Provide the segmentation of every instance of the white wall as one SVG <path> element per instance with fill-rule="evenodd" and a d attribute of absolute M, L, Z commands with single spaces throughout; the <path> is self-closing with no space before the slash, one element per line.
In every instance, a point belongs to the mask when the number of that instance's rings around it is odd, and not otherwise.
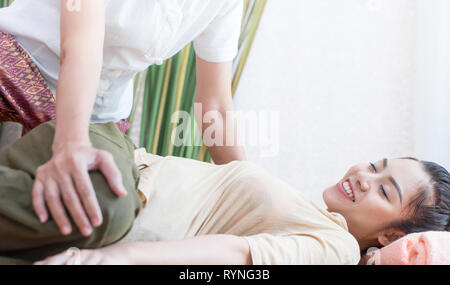
<path fill-rule="evenodd" d="M 450 1 L 446 0 L 419 0 L 418 15 L 417 38 L 417 87 L 415 113 L 415 149 L 419 156 L 441 163 L 448 169 L 450 169 Z"/>
<path fill-rule="evenodd" d="M 280 150 L 277 156 L 270 158 L 260 157 L 259 148 L 247 148 L 249 158 L 300 190 L 322 205 L 321 195 L 324 188 L 335 184 L 353 164 L 382 158 L 415 155 L 415 140 L 414 112 L 415 100 L 417 0 L 268 0 L 264 16 L 236 96 L 237 107 L 241 110 L 269 110 L 280 111 Z"/>

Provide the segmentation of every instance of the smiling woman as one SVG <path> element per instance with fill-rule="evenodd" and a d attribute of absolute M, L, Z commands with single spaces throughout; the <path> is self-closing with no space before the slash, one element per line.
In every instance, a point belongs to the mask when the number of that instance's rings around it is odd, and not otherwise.
<path fill-rule="evenodd" d="M 91 127 L 91 134 L 100 148 L 108 149 L 127 144 L 130 148 L 126 158 L 120 152 L 114 151 L 115 158 L 122 161 L 121 170 L 127 182 L 129 195 L 125 198 L 115 198 L 107 193 L 105 180 L 95 179 L 95 184 L 101 205 L 105 205 L 105 225 L 94 229 L 91 237 L 84 237 L 76 230 L 66 236 L 59 235 L 57 226 L 52 220 L 41 225 L 32 210 L 30 195 L 35 166 L 50 156 L 50 142 L 54 129 L 53 121 L 35 129 L 14 145 L 0 153 L 0 202 L 9 207 L 0 207 L 0 255 L 32 262 L 41 257 L 46 257 L 75 245 L 82 249 L 77 262 L 87 264 L 243 264 L 265 265 L 286 264 L 357 264 L 362 252 L 371 247 L 385 246 L 410 233 L 428 231 L 444 231 L 449 230 L 450 174 L 437 164 L 409 159 L 384 159 L 374 163 L 363 163 L 351 167 L 338 184 L 324 190 L 323 197 L 328 209 L 322 209 L 298 191 L 255 164 L 247 161 L 238 161 L 225 165 L 214 165 L 184 158 L 156 156 L 140 149 L 131 152 L 129 141 L 114 125 Z M 65 251 L 44 260 L 39 264 L 74 264 L 71 256 Z M 132 173 L 136 166 L 139 172 L 139 180 Z M 121 203 L 130 203 L 133 207 L 124 207 Z M 30 145 L 39 145 L 38 152 Z M 126 220 L 119 219 L 118 213 Z M 16 179 L 19 174 L 23 179 Z"/>
<path fill-rule="evenodd" d="M 385 246 L 405 235 L 412 233 L 428 231 L 450 231 L 449 221 L 450 217 L 450 175 L 444 168 L 432 162 L 420 161 L 414 158 L 404 158 L 388 160 L 386 158 L 376 163 L 360 164 L 352 167 L 341 182 L 336 185 L 338 192 L 333 187 L 328 189 L 324 192 L 323 197 L 329 211 L 340 212 L 346 219 L 350 231 L 357 238 L 362 250 L 375 246 Z"/>

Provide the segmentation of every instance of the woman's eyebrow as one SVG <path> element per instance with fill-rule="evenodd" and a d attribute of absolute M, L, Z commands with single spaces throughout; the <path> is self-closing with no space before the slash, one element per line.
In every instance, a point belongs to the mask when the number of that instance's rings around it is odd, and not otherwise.
<path fill-rule="evenodd" d="M 390 176 L 389 179 L 390 181 L 393 185 L 397 191 L 399 196 L 400 202 L 401 204 L 402 202 L 402 191 L 400 186 L 392 176 Z M 387 167 L 388 163 L 388 159 L 386 158 L 384 158 L 383 161 L 383 169 Z"/>

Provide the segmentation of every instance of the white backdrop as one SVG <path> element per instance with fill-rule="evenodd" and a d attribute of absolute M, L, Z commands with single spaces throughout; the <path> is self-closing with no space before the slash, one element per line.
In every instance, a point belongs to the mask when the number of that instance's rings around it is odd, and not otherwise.
<path fill-rule="evenodd" d="M 416 151 L 419 156 L 441 163 L 450 169 L 450 1 L 446 0 L 420 0 L 418 8 L 417 43 L 417 87 L 415 113 L 415 139 Z"/>
<path fill-rule="evenodd" d="M 323 205 L 321 195 L 324 188 L 335 184 L 353 164 L 386 157 L 413 156 L 429 160 L 438 159 L 448 167 L 450 158 L 448 99 L 448 72 L 444 75 L 433 66 L 424 67 L 423 51 L 434 54 L 424 41 L 424 32 L 419 32 L 428 17 L 418 13 L 418 7 L 430 1 L 410 0 L 269 0 L 267 7 L 236 96 L 237 108 L 244 111 L 257 110 L 280 111 L 280 148 L 277 156 L 269 158 L 260 157 L 260 149 L 253 147 L 247 147 L 249 159 L 263 166 L 301 191 L 305 192 L 315 201 Z M 436 99 L 418 114 L 416 106 L 422 106 L 425 96 L 435 93 Z M 428 81 L 421 78 L 430 70 L 436 70 Z M 440 105 L 440 113 L 430 119 L 436 107 Z M 448 44 L 445 48 L 447 60 L 450 49 Z M 429 129 L 429 123 L 442 122 Z M 430 136 L 440 139 L 431 144 Z M 435 89 L 430 89 L 428 84 L 437 85 Z M 450 65 L 447 61 L 445 67 L 447 72 Z"/>

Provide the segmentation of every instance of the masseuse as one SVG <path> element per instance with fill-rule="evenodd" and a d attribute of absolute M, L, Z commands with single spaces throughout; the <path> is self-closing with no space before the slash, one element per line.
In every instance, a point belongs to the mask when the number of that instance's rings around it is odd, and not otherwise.
<path fill-rule="evenodd" d="M 119 170 L 110 154 L 94 148 L 89 140 L 88 123 L 101 123 L 116 122 L 123 132 L 128 128 L 126 120 L 131 111 L 133 99 L 133 76 L 154 64 L 162 64 L 163 60 L 170 58 L 193 40 L 197 57 L 197 87 L 196 102 L 202 103 L 203 112 L 218 111 L 224 116 L 227 111 L 233 111 L 231 91 L 232 61 L 237 53 L 243 7 L 242 0 L 53 0 L 15 0 L 11 6 L 0 10 L 0 39 L 3 55 L 0 59 L 0 121 L 16 121 L 22 123 L 27 131 L 48 120 L 56 119 L 56 133 L 52 144 L 53 156 L 49 161 L 37 169 L 33 191 L 33 206 L 41 222 L 45 223 L 51 215 L 64 235 L 69 235 L 73 230 L 69 219 L 70 215 L 83 235 L 89 236 L 95 227 L 102 225 L 102 214 L 87 171 L 97 169 L 103 173 L 113 191 L 119 196 L 127 195 Z M 212 146 L 209 150 L 215 163 L 222 164 L 237 160 L 245 160 L 243 148 Z M 216 125 L 215 130 L 223 130 L 223 125 Z M 203 130 L 211 125 L 202 124 Z"/>

